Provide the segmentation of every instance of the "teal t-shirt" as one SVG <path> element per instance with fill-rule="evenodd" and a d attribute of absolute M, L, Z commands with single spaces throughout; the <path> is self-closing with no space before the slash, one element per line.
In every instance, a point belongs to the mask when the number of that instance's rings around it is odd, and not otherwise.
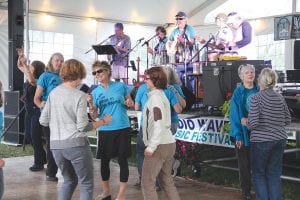
<path fill-rule="evenodd" d="M 62 83 L 62 81 L 58 73 L 46 72 L 44 72 L 39 78 L 37 82 L 37 85 L 43 88 L 43 95 L 41 100 L 43 101 L 47 101 L 47 99 L 51 91 L 55 88 Z"/>
<path fill-rule="evenodd" d="M 253 95 L 257 93 L 257 89 L 255 87 L 250 89 L 245 88 L 244 97 L 243 95 L 244 109 L 244 117 L 247 117 L 249 112 L 250 106 L 250 100 Z"/>
<path fill-rule="evenodd" d="M 147 86 L 147 84 L 142 84 L 138 89 L 135 99 L 135 102 L 139 104 L 141 108 L 141 110 L 143 110 L 148 98 L 147 94 L 150 92 L 150 91 Z M 178 121 L 178 116 L 176 112 L 174 111 L 173 106 L 179 102 L 176 95 L 173 91 L 169 89 L 165 89 L 164 92 L 166 96 L 170 103 L 171 107 L 171 123 L 179 122 Z M 142 123 L 142 118 L 141 120 L 141 125 Z"/>
<path fill-rule="evenodd" d="M 190 25 L 186 25 L 185 34 L 187 36 L 188 40 L 194 39 L 196 35 L 195 29 L 191 26 Z M 179 29 L 178 27 L 174 29 L 170 35 L 169 38 L 170 41 L 174 41 L 177 37 L 178 35 L 182 34 Z"/>
<path fill-rule="evenodd" d="M 171 84 L 176 90 L 183 99 L 185 99 L 185 95 L 184 95 L 182 90 L 179 84 L 175 83 L 173 84 Z M 179 120 L 178 115 L 174 110 L 172 107 L 171 118 L 172 123 L 177 123 Z M 176 95 L 175 93 L 176 98 L 178 99 Z M 179 100 L 178 101 L 179 103 Z"/>
<path fill-rule="evenodd" d="M 94 106 L 95 104 L 98 109 L 99 113 L 98 118 L 100 119 L 107 115 L 111 115 L 112 119 L 111 123 L 108 125 L 101 126 L 96 130 L 103 131 L 109 131 L 122 129 L 130 127 L 129 119 L 126 108 L 125 103 L 125 98 L 129 92 L 128 87 L 123 83 L 110 81 L 108 88 L 105 88 L 101 85 L 97 86 L 92 92 Z"/>

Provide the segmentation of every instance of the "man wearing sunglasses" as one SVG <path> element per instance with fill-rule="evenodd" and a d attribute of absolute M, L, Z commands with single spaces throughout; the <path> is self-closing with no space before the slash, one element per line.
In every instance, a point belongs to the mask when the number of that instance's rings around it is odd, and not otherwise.
<path fill-rule="evenodd" d="M 185 12 L 179 11 L 175 16 L 177 26 L 172 32 L 169 37 L 169 40 L 167 44 L 167 49 L 169 57 L 171 63 L 176 63 L 177 65 L 177 72 L 180 78 L 181 82 L 185 82 L 185 86 L 194 85 L 192 79 L 189 80 L 190 84 L 186 80 L 184 81 L 184 76 L 185 72 L 192 72 L 193 68 L 191 64 L 187 65 L 185 69 L 185 63 L 189 62 L 192 57 L 195 40 L 196 34 L 195 35 L 195 30 L 192 26 L 187 24 L 187 16 Z"/>
<path fill-rule="evenodd" d="M 237 51 L 239 55 L 244 56 L 246 56 L 248 60 L 251 60 L 256 59 L 257 55 L 256 54 L 256 49 L 255 45 L 253 41 L 254 35 L 254 31 L 250 23 L 246 20 L 242 19 L 240 15 L 236 12 L 232 12 L 228 14 L 227 25 L 232 29 L 233 33 L 233 41 L 229 42 L 229 46 L 231 47 L 231 50 Z"/>
<path fill-rule="evenodd" d="M 185 42 L 190 46 L 194 44 L 195 36 L 195 29 L 191 26 L 187 24 L 187 16 L 185 12 L 179 11 L 175 16 L 177 27 L 174 29 L 169 37 L 170 42 L 171 41 L 175 41 L 177 38 L 178 45 L 183 45 Z"/>

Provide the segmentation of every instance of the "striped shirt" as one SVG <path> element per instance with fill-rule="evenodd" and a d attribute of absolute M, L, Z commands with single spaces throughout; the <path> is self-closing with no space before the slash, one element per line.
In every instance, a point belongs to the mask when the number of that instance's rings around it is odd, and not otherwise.
<path fill-rule="evenodd" d="M 283 97 L 278 93 L 273 90 L 273 88 L 269 88 L 258 93 L 252 96 L 250 103 L 250 109 L 248 117 L 248 122 L 247 126 L 250 131 L 250 142 L 261 142 L 279 140 L 287 138 L 287 134 L 285 128 L 291 121 L 291 117 L 286 103 Z"/>

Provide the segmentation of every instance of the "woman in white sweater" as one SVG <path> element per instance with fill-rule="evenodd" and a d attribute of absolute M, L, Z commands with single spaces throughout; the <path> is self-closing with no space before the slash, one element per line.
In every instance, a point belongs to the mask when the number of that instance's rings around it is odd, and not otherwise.
<path fill-rule="evenodd" d="M 171 115 L 170 104 L 163 91 L 167 86 L 167 79 L 166 75 L 161 67 L 154 67 L 147 70 L 147 76 L 146 80 L 147 86 L 150 90 L 148 94 L 148 100 L 143 111 L 143 138 L 146 148 L 144 154 L 145 156 L 143 165 L 142 182 L 142 191 L 145 200 L 157 200 L 158 198 L 154 185 L 157 177 L 162 189 L 167 195 L 168 199 L 176 200 L 180 199 L 171 174 L 172 159 L 175 153 L 176 144 L 175 143 L 175 139 L 171 131 Z"/>

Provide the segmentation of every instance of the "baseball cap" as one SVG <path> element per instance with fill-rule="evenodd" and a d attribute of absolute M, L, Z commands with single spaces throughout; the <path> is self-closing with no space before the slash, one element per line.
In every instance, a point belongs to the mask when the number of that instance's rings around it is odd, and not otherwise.
<path fill-rule="evenodd" d="M 180 11 L 174 16 L 177 18 L 182 17 L 186 17 L 187 16 L 185 12 Z"/>

